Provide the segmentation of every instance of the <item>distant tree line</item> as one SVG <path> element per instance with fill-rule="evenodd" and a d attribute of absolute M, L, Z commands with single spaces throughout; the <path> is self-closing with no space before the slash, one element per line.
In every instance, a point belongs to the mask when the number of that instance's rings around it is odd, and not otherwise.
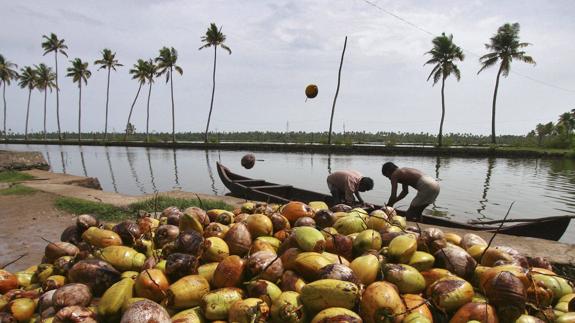
<path fill-rule="evenodd" d="M 527 138 L 536 138 L 537 146 L 549 148 L 566 148 L 575 147 L 575 109 L 572 109 L 568 112 L 562 113 L 559 117 L 556 123 L 552 122 L 549 122 L 545 124 L 540 123 L 536 125 L 535 129 L 528 133 Z"/>

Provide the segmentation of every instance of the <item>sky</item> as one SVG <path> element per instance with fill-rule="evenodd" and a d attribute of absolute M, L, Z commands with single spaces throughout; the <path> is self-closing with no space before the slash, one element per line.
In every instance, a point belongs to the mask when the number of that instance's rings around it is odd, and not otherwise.
<path fill-rule="evenodd" d="M 102 131 L 104 127 L 107 72 L 93 65 L 104 48 L 112 49 L 123 66 L 111 74 L 109 129 L 122 132 L 138 86 L 127 72 L 138 59 L 154 58 L 163 46 L 173 47 L 179 52 L 178 63 L 184 73 L 173 78 L 177 131 L 203 131 L 208 117 L 212 88 L 213 48 L 198 50 L 202 45 L 201 39 L 212 21 L 220 27 L 233 54 L 218 49 L 214 106 L 210 129 L 220 131 L 327 131 L 338 78 L 338 71 L 345 37 L 348 37 L 334 119 L 334 131 L 367 131 L 438 132 L 441 113 L 440 84 L 434 86 L 426 80 L 433 66 L 425 65 L 433 37 L 442 33 L 453 34 L 453 41 L 465 51 L 466 59 L 458 64 L 463 74 L 460 82 L 451 77 L 445 82 L 446 112 L 444 132 L 489 134 L 491 130 L 491 105 L 497 68 L 488 69 L 478 75 L 480 56 L 486 53 L 484 45 L 500 26 L 508 22 L 520 22 L 520 40 L 533 44 L 525 50 L 537 61 L 536 66 L 513 61 L 510 76 L 501 80 L 497 101 L 496 130 L 498 134 L 526 134 L 538 123 L 556 121 L 559 114 L 575 108 L 575 80 L 572 60 L 575 54 L 575 1 L 455 0 L 314 0 L 235 0 L 134 0 L 112 1 L 33 0 L 19 1 L 1 0 L 3 26 L 0 30 L 0 54 L 20 67 L 42 63 L 54 66 L 53 52 L 43 57 L 42 35 L 57 34 L 68 46 L 68 58 L 58 57 L 62 130 L 77 131 L 78 109 L 78 87 L 65 74 L 70 60 L 77 57 L 89 62 L 92 76 L 82 91 L 82 131 Z M 171 131 L 170 87 L 159 77 L 152 87 L 150 102 L 150 131 Z M 23 132 L 28 92 L 14 83 L 5 90 L 8 108 L 7 125 L 12 131 Z M 41 131 L 43 119 L 43 93 L 34 90 L 31 101 L 30 130 Z M 145 131 L 147 86 L 137 99 L 133 119 L 137 131 Z M 48 131 L 56 131 L 56 94 L 48 92 L 47 113 Z M 306 102 L 304 91 L 307 84 L 317 84 L 319 96 Z"/>

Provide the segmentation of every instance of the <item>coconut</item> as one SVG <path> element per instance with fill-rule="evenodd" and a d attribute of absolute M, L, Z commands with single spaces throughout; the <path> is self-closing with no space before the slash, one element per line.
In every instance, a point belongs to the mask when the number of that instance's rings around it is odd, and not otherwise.
<path fill-rule="evenodd" d="M 431 298 L 433 304 L 439 309 L 446 312 L 454 312 L 465 304 L 470 302 L 473 299 L 474 293 L 473 287 L 468 282 L 461 278 L 454 276 L 447 276 L 449 277 L 441 278 L 429 286 L 426 291 L 426 295 Z"/>
<path fill-rule="evenodd" d="M 285 270 L 280 280 L 280 287 L 282 291 L 293 291 L 299 293 L 300 293 L 302 288 L 306 285 L 306 283 L 298 274 L 293 271 L 289 270 Z"/>
<path fill-rule="evenodd" d="M 319 279 L 333 279 L 351 282 L 357 284 L 361 283 L 351 268 L 345 265 L 336 263 L 337 264 L 330 264 L 320 269 L 319 275 Z"/>
<path fill-rule="evenodd" d="M 18 287 L 18 280 L 17 276 L 3 269 L 0 269 L 0 294 L 4 294 L 9 291 Z"/>
<path fill-rule="evenodd" d="M 157 248 L 162 248 L 166 244 L 176 240 L 180 232 L 178 227 L 174 225 L 166 224 L 158 227 L 155 234 L 154 239 Z"/>
<path fill-rule="evenodd" d="M 434 254 L 435 260 L 435 265 L 440 268 L 444 268 L 452 272 L 458 276 L 465 278 L 471 278 L 474 272 L 475 267 L 477 266 L 477 262 L 463 249 L 454 245 L 449 245 L 439 250 Z"/>
<path fill-rule="evenodd" d="M 486 303 L 481 303 L 471 302 L 464 305 L 455 313 L 449 323 L 466 323 L 470 321 L 475 320 L 482 322 L 489 323 L 497 323 L 499 322 L 494 308 L 490 305 Z"/>
<path fill-rule="evenodd" d="M 309 217 L 313 216 L 313 210 L 309 206 L 304 203 L 300 202 L 292 201 L 282 207 L 281 214 L 289 220 L 292 225 L 296 220 L 301 217 Z"/>
<path fill-rule="evenodd" d="M 203 233 L 204 238 L 215 237 L 224 238 L 229 229 L 230 228 L 226 225 L 219 223 L 215 222 L 211 222 L 204 230 L 204 235 Z"/>
<path fill-rule="evenodd" d="M 379 260 L 375 255 L 371 254 L 367 254 L 356 258 L 351 262 L 350 267 L 355 275 L 363 284 L 368 285 L 376 281 L 378 274 L 380 271 L 380 264 Z"/>
<path fill-rule="evenodd" d="M 201 305 L 202 312 L 207 319 L 212 320 L 224 320 L 228 318 L 229 311 L 232 305 L 243 298 L 244 294 L 242 290 L 238 288 L 223 288 L 211 291 L 203 296 L 201 301 Z"/>
<path fill-rule="evenodd" d="M 82 214 L 77 217 L 76 221 L 76 225 L 81 233 L 82 233 L 86 230 L 91 227 L 98 227 L 99 225 L 99 221 L 94 216 L 87 214 Z"/>
<path fill-rule="evenodd" d="M 45 248 L 45 257 L 47 262 L 51 263 L 58 258 L 65 256 L 76 256 L 80 251 L 78 247 L 73 244 L 66 242 L 50 242 Z"/>
<path fill-rule="evenodd" d="M 293 291 L 283 291 L 280 295 L 276 301 L 274 301 L 271 307 L 271 317 L 274 322 L 301 323 L 308 322 L 307 318 L 308 316 L 306 309 L 303 305 L 298 293 Z"/>
<path fill-rule="evenodd" d="M 402 264 L 386 264 L 382 266 L 383 275 L 386 281 L 388 281 L 396 285 L 398 289 L 401 294 L 409 293 L 411 294 L 415 294 L 419 293 L 425 289 L 425 280 L 423 276 L 414 268 L 408 265 Z"/>
<path fill-rule="evenodd" d="M 172 321 L 167 311 L 160 305 L 150 300 L 142 300 L 136 302 L 129 306 L 122 316 L 121 323 L 132 323 L 149 322 L 164 323 L 168 323 L 172 322 Z"/>
<path fill-rule="evenodd" d="M 404 317 L 406 310 L 405 306 L 397 291 L 396 287 L 393 284 L 383 281 L 373 283 L 368 286 L 362 295 L 359 308 L 359 313 L 362 318 L 367 323 L 386 322 L 386 317 L 395 317 L 389 322 L 401 322 Z"/>
<path fill-rule="evenodd" d="M 271 281 L 275 281 L 280 278 L 284 270 L 282 262 L 279 256 L 272 252 L 268 251 L 259 251 L 249 256 L 247 265 L 250 272 L 253 276 L 257 276 L 259 278 Z"/>
<path fill-rule="evenodd" d="M 273 224 L 269 217 L 263 214 L 253 214 L 248 217 L 247 222 L 247 228 L 250 233 L 252 238 L 256 238 L 260 236 L 268 236 L 272 235 L 273 231 Z"/>
<path fill-rule="evenodd" d="M 81 283 L 89 286 L 94 296 L 101 296 L 109 287 L 120 279 L 121 273 L 109 264 L 101 260 L 91 259 L 79 261 L 68 271 L 68 278 L 71 283 Z"/>
<path fill-rule="evenodd" d="M 237 286 L 241 286 L 244 278 L 246 266 L 246 261 L 236 255 L 232 255 L 222 260 L 215 269 L 213 278 L 212 283 L 215 288 L 232 287 Z"/>
<path fill-rule="evenodd" d="M 141 233 L 140 228 L 134 221 L 126 220 L 115 225 L 112 230 L 119 235 L 121 239 L 123 244 L 127 246 L 131 246 L 135 245 L 137 240 L 142 236 L 142 231 Z"/>
<path fill-rule="evenodd" d="M 234 223 L 226 234 L 224 240 L 227 244 L 229 248 L 230 254 L 235 255 L 242 256 L 246 254 L 249 250 L 252 242 L 252 237 L 245 223 Z"/>
<path fill-rule="evenodd" d="M 89 287 L 83 284 L 77 283 L 73 283 L 61 287 L 57 289 L 52 298 L 52 302 L 53 306 L 60 308 L 76 305 L 85 307 L 89 305 L 92 299 L 92 294 Z"/>
<path fill-rule="evenodd" d="M 175 281 L 185 276 L 195 274 L 197 273 L 198 263 L 198 258 L 192 255 L 180 253 L 174 253 L 169 255 L 166 259 L 165 270 L 165 274 L 169 277 L 171 281 Z"/>
<path fill-rule="evenodd" d="M 190 231 L 184 232 L 180 231 L 180 232 L 176 239 L 174 243 L 174 252 L 184 253 L 194 255 L 196 256 L 199 255 L 203 247 L 204 240 L 201 234 L 195 231 Z"/>
<path fill-rule="evenodd" d="M 249 299 L 240 300 L 236 302 L 230 307 L 228 317 L 228 322 L 249 323 L 263 323 L 267 322 L 270 315 L 270 309 L 267 303 L 262 300 L 258 298 L 247 298 Z"/>

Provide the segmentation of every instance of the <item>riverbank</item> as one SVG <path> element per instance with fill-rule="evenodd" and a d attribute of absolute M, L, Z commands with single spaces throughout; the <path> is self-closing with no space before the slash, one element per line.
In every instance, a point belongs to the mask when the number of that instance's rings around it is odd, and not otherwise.
<path fill-rule="evenodd" d="M 391 146 L 362 144 L 340 145 L 314 144 L 284 143 L 253 143 L 249 142 L 243 143 L 232 142 L 214 143 L 190 142 L 168 142 L 114 141 L 84 140 L 80 143 L 76 140 L 7 140 L 2 143 L 9 144 L 54 145 L 67 145 L 133 147 L 166 148 L 173 149 L 216 150 L 267 152 L 292 152 L 326 154 L 358 155 L 388 155 L 421 156 L 477 157 L 502 158 L 552 158 L 559 159 L 564 158 L 575 159 L 575 152 L 571 150 L 559 149 L 548 149 L 501 146 L 496 147 L 476 146 L 439 147 L 419 145 L 399 146 Z"/>
<path fill-rule="evenodd" d="M 0 203 L 7 206 L 0 216 L 4 219 L 10 219 L 14 224 L 7 226 L 14 229 L 9 232 L 12 237 L 3 236 L 2 241 L 10 241 L 14 237 L 21 236 L 27 231 L 34 230 L 34 226 L 51 220 L 44 217 L 63 216 L 65 221 L 56 221 L 59 225 L 49 227 L 56 232 L 50 233 L 54 237 L 64 229 L 64 223 L 71 223 L 72 219 L 70 213 L 55 211 L 55 207 L 48 202 L 44 203 L 42 200 L 54 201 L 54 197 L 70 197 L 86 201 L 96 202 L 125 208 L 131 204 L 151 199 L 155 195 L 146 195 L 134 196 L 107 192 L 91 187 L 85 187 L 82 183 L 91 183 L 93 179 L 80 176 L 61 174 L 40 170 L 31 170 L 23 172 L 36 178 L 33 180 L 20 182 L 19 185 L 33 189 L 33 194 L 9 198 L 0 196 Z M 539 239 L 511 236 L 499 234 L 495 238 L 493 244 L 512 247 L 521 253 L 535 257 L 544 257 L 553 263 L 562 266 L 572 266 L 575 262 L 575 245 Z M 163 192 L 159 195 L 176 198 L 211 200 L 224 202 L 230 205 L 240 205 L 245 200 L 227 196 L 219 196 L 179 191 Z M 451 232 L 462 235 L 469 231 L 438 227 L 447 232 Z M 479 232 L 474 232 L 488 240 L 492 237 L 493 233 Z M 6 251 L 1 258 L 8 259 L 17 253 Z M 28 222 L 21 222 L 17 219 L 21 216 L 35 220 Z M 42 234 L 50 235 L 45 229 Z M 30 205 L 30 207 L 22 207 L 22 205 Z M 13 215 L 19 213 L 18 218 Z"/>

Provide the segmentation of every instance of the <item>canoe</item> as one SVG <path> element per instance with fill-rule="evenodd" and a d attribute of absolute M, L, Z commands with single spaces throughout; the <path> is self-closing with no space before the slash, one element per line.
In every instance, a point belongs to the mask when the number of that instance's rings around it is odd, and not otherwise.
<path fill-rule="evenodd" d="M 230 191 L 232 196 L 249 200 L 283 204 L 293 201 L 300 201 L 306 203 L 313 201 L 323 201 L 330 207 L 336 204 L 331 195 L 321 193 L 298 188 L 288 185 L 277 184 L 261 179 L 254 179 L 234 173 L 217 161 L 217 171 L 222 182 Z M 520 236 L 530 237 L 558 241 L 566 230 L 571 220 L 571 216 L 554 216 L 550 217 L 527 219 L 510 219 L 499 229 L 499 233 Z M 432 215 L 429 210 L 425 210 L 419 223 L 452 228 L 493 232 L 498 230 L 499 225 L 460 222 Z M 398 214 L 405 215 L 405 211 L 395 210 Z"/>

